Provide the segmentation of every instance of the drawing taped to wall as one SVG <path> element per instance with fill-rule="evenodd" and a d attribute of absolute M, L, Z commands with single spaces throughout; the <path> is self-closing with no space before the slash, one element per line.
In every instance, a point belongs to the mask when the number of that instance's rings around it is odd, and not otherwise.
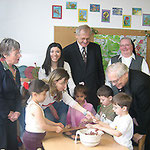
<path fill-rule="evenodd" d="M 52 5 L 52 18 L 57 19 L 62 19 L 62 6 L 56 5 Z"/>
<path fill-rule="evenodd" d="M 78 21 L 81 22 L 87 22 L 88 12 L 88 10 L 86 9 L 78 9 Z"/>
<path fill-rule="evenodd" d="M 100 12 L 100 5 L 96 4 L 90 4 L 90 12 Z"/>
<path fill-rule="evenodd" d="M 117 15 L 122 16 L 122 13 L 123 9 L 121 8 L 112 8 L 112 15 Z"/>
<path fill-rule="evenodd" d="M 102 22 L 106 22 L 109 23 L 110 21 L 110 10 L 106 10 L 102 9 Z"/>
<path fill-rule="evenodd" d="M 150 26 L 150 14 L 143 14 L 143 24 L 141 25 L 146 26 Z"/>
<path fill-rule="evenodd" d="M 66 2 L 66 9 L 77 9 L 77 2 Z"/>
<path fill-rule="evenodd" d="M 127 28 L 131 28 L 131 15 L 123 15 L 123 27 Z"/>
<path fill-rule="evenodd" d="M 142 13 L 142 8 L 132 8 L 132 15 L 141 15 Z"/>

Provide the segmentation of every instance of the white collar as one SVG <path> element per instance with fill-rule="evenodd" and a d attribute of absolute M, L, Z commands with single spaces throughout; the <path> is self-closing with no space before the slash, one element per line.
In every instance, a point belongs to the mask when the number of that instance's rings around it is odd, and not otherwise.
<path fill-rule="evenodd" d="M 80 52 L 82 53 L 83 49 L 82 50 L 83 47 L 79 44 L 78 40 L 77 43 L 79 47 Z M 86 52 L 87 51 L 87 47 L 85 47 Z"/>
<path fill-rule="evenodd" d="M 129 57 L 128 58 L 133 58 L 135 61 L 135 54 L 133 52 L 132 55 Z M 122 58 L 126 58 L 127 57 L 124 57 L 121 53 L 118 59 Z"/>

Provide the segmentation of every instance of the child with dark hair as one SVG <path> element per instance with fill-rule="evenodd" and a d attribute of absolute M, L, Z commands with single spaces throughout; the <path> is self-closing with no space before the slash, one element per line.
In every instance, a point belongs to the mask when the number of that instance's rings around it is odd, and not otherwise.
<path fill-rule="evenodd" d="M 113 135 L 115 141 L 121 145 L 126 146 L 129 150 L 133 150 L 132 141 L 131 141 L 133 134 L 133 121 L 131 117 L 128 112 L 129 109 L 132 101 L 132 98 L 126 94 L 122 92 L 114 96 L 112 101 L 113 105 L 113 109 L 114 111 L 117 115 L 112 123 L 109 125 L 100 121 L 98 122 L 96 121 L 97 124 L 93 125 L 88 124 L 87 127 L 90 128 L 95 128 L 103 131 L 109 134 Z M 93 121 L 94 122 L 95 122 L 94 118 Z"/>
<path fill-rule="evenodd" d="M 100 109 L 99 110 L 96 115 L 96 118 L 108 124 L 110 124 L 114 119 L 116 115 L 115 114 L 112 108 L 113 108 L 112 101 L 113 93 L 112 89 L 108 86 L 106 85 L 104 85 L 98 89 L 97 93 L 97 97 L 99 98 L 101 105 Z"/>
<path fill-rule="evenodd" d="M 49 87 L 44 81 L 36 79 L 38 80 L 33 80 L 29 85 L 29 90 L 26 84 L 26 88 L 23 88 L 23 90 L 27 90 L 22 92 L 25 92 L 28 96 L 27 92 L 28 93 L 31 95 L 31 99 L 28 104 L 26 108 L 26 112 L 25 121 L 26 125 L 25 130 L 23 137 L 23 142 L 27 150 L 36 150 L 39 148 L 44 149 L 42 144 L 42 140 L 46 134 L 45 131 L 56 131 L 57 133 L 61 132 L 63 127 L 64 127 L 63 124 L 59 123 L 55 123 L 45 118 L 44 113 L 39 103 L 43 102 L 44 101 L 46 97 L 46 93 L 49 89 Z"/>
<path fill-rule="evenodd" d="M 87 89 L 85 85 L 82 85 L 80 84 L 76 86 L 74 90 L 74 95 L 77 102 L 84 108 L 90 112 L 94 115 L 96 114 L 96 113 L 92 104 L 86 102 L 87 93 Z M 71 107 L 70 106 L 67 114 L 67 126 L 68 128 L 72 127 L 76 127 L 83 126 L 83 123 L 80 121 L 84 118 L 85 118 L 84 114 L 83 114 L 80 112 Z"/>

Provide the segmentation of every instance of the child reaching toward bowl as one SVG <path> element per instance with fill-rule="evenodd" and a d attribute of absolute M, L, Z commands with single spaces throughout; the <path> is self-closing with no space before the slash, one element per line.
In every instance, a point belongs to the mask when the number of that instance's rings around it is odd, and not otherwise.
<path fill-rule="evenodd" d="M 112 99 L 113 95 L 113 91 L 112 90 L 109 86 L 105 85 L 101 86 L 97 91 L 97 96 L 99 99 L 101 106 L 99 110 L 95 116 L 95 118 L 98 122 L 99 120 L 108 124 L 110 124 L 114 119 L 116 115 L 115 114 L 113 110 Z M 81 121 L 84 122 L 88 122 L 86 123 L 90 122 L 89 123 L 93 121 L 92 119 L 90 120 L 89 120 L 85 118 Z"/>
<path fill-rule="evenodd" d="M 109 125 L 100 121 L 96 124 L 93 125 L 89 124 L 85 125 L 89 128 L 95 128 L 103 131 L 109 134 L 113 135 L 115 141 L 121 145 L 126 146 L 129 150 L 133 150 L 132 142 L 131 139 L 133 135 L 133 121 L 131 117 L 128 112 L 128 111 L 130 107 L 131 101 L 132 103 L 132 98 L 126 94 L 122 92 L 113 97 L 112 101 L 113 105 L 113 109 L 114 111 L 117 115 L 112 123 Z"/>
<path fill-rule="evenodd" d="M 112 99 L 113 95 L 113 91 L 112 90 L 109 86 L 105 85 L 104 85 L 98 89 L 97 92 L 97 97 L 99 98 L 101 105 L 101 106 L 95 117 L 101 121 L 105 123 L 110 124 L 114 119 L 116 115 L 115 114 L 113 110 Z"/>
<path fill-rule="evenodd" d="M 38 104 L 44 101 L 46 97 L 46 93 L 49 89 L 49 86 L 44 82 L 41 80 L 35 79 L 37 80 L 33 80 L 29 85 L 29 89 L 26 85 L 26 90 L 24 87 L 24 91 L 25 89 L 27 93 L 25 94 L 29 94 L 31 95 L 31 99 L 28 104 L 26 108 L 26 112 L 25 123 L 26 123 L 25 130 L 23 137 L 23 142 L 27 150 L 36 150 L 40 148 L 42 150 L 44 150 L 42 143 L 42 141 L 45 135 L 46 135 L 45 131 L 54 131 L 58 133 L 61 132 L 63 127 L 64 127 L 62 123 L 55 123 L 45 118 L 44 113 L 40 105 Z"/>
<path fill-rule="evenodd" d="M 74 90 L 74 95 L 76 100 L 79 104 L 81 106 L 90 112 L 94 115 L 96 114 L 96 113 L 92 104 L 88 103 L 87 103 L 86 99 L 87 95 L 87 89 L 85 85 L 80 84 L 76 86 Z M 84 124 L 80 121 L 84 118 L 85 118 L 84 114 L 71 107 L 70 106 L 67 114 L 67 128 L 71 128 L 75 127 L 84 126 Z"/>

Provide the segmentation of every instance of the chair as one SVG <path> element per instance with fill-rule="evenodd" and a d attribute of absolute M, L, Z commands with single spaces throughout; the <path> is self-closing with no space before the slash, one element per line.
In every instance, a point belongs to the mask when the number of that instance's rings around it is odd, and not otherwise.
<path fill-rule="evenodd" d="M 146 137 L 146 135 L 145 135 L 139 140 L 138 145 L 138 150 L 144 150 L 145 141 Z"/>
<path fill-rule="evenodd" d="M 134 150 L 144 150 L 145 143 L 146 135 L 144 135 L 138 142 L 138 146 L 134 146 Z"/>

